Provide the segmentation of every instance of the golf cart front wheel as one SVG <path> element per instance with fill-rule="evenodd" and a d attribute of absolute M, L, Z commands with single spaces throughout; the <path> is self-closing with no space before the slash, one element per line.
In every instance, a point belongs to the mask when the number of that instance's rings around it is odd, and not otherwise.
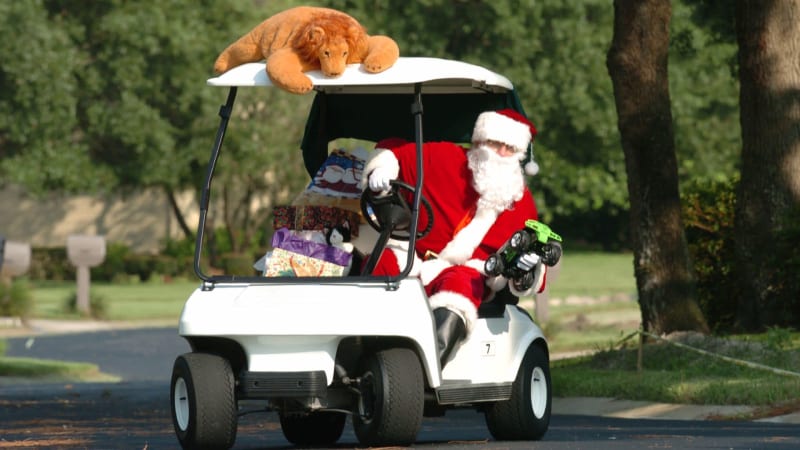
<path fill-rule="evenodd" d="M 170 391 L 172 419 L 177 438 L 184 449 L 212 448 L 227 449 L 232 447 L 236 439 L 237 423 L 237 407 L 234 390 L 234 376 L 230 365 L 227 360 L 215 355 L 200 353 L 187 353 L 176 358 L 173 368 Z"/>
<path fill-rule="evenodd" d="M 509 400 L 494 403 L 486 410 L 485 415 L 488 428 L 493 437 L 498 440 L 539 440 L 546 432 L 549 426 L 552 404 L 551 382 L 549 366 L 549 359 L 545 350 L 534 342 L 529 347 L 520 367 L 512 389 L 512 394 Z"/>
<path fill-rule="evenodd" d="M 415 353 L 408 348 L 393 348 L 377 352 L 367 357 L 362 363 L 360 390 L 360 397 L 357 410 L 353 417 L 354 431 L 361 445 L 372 447 L 393 446 L 407 446 L 415 441 L 422 421 L 424 402 L 424 380 L 420 362 Z"/>

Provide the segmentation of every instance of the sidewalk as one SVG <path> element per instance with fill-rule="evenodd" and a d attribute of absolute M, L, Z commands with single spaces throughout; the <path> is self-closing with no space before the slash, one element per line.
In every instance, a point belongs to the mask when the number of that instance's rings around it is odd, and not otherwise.
<path fill-rule="evenodd" d="M 746 406 L 698 405 L 668 404 L 605 398 L 581 397 L 561 398 L 553 397 L 553 414 L 598 416 L 604 417 L 673 420 L 732 420 L 761 415 L 761 408 Z M 178 325 L 167 321 L 129 322 L 118 322 L 83 320 L 58 320 L 30 319 L 24 326 L 18 319 L 0 318 L 0 339 L 7 338 L 123 329 L 162 327 Z M 789 413 L 757 420 L 757 421 L 794 424 L 800 424 L 800 410 Z"/>
<path fill-rule="evenodd" d="M 576 397 L 572 398 L 553 398 L 553 414 L 563 414 L 582 415 L 623 418 L 674 420 L 739 420 L 743 417 L 750 417 L 759 413 L 759 407 L 728 405 L 691 405 L 656 403 L 642 401 L 620 400 L 608 398 Z M 800 424 L 800 410 L 794 413 L 754 420 L 760 422 L 768 422 L 794 424 Z"/>
<path fill-rule="evenodd" d="M 0 339 L 5 338 L 73 333 L 80 333 L 126 329 L 175 326 L 177 330 L 177 321 L 158 320 L 136 321 L 106 321 L 85 319 L 73 320 L 29 319 L 23 324 L 18 318 L 0 317 Z"/>

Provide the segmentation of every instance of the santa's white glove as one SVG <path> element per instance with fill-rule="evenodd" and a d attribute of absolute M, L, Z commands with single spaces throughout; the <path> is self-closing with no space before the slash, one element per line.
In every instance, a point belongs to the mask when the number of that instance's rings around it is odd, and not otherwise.
<path fill-rule="evenodd" d="M 391 188 L 391 180 L 396 177 L 395 171 L 387 167 L 376 167 L 370 174 L 368 180 L 368 185 L 371 190 L 375 192 L 388 192 Z"/>
<path fill-rule="evenodd" d="M 438 259 L 433 259 L 422 262 L 419 275 L 423 285 L 426 285 L 433 281 L 442 271 L 451 266 L 451 264 L 445 260 L 437 258 Z"/>
<path fill-rule="evenodd" d="M 540 262 L 541 258 L 537 254 L 533 253 L 528 253 L 521 255 L 517 263 L 517 268 L 527 272 L 531 270 Z"/>

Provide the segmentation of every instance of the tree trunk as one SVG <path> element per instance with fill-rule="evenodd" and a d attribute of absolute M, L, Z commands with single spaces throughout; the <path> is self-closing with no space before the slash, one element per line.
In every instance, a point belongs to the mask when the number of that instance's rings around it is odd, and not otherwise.
<path fill-rule="evenodd" d="M 613 85 L 622 145 L 625 156 L 630 202 L 631 237 L 634 254 L 634 269 L 644 329 L 656 333 L 666 333 L 682 330 L 709 331 L 698 305 L 681 213 L 667 71 L 671 7 L 670 0 L 614 0 L 615 16 L 613 40 L 607 56 L 607 66 Z"/>
<path fill-rule="evenodd" d="M 775 256 L 787 250 L 778 246 L 778 235 L 788 226 L 798 226 L 787 221 L 791 212 L 800 208 L 800 102 L 800 0 L 739 0 L 736 4 L 736 31 L 739 48 L 740 114 L 742 137 L 741 177 L 735 214 L 736 256 L 742 288 L 738 306 L 738 323 L 746 330 L 758 330 L 781 321 L 781 282 L 771 275 L 784 272 L 778 269 L 786 262 Z M 796 256 L 797 246 L 792 250 Z"/>
<path fill-rule="evenodd" d="M 171 188 L 165 187 L 164 189 L 171 208 L 176 219 L 186 239 L 194 239 L 194 235 L 187 223 L 177 203 L 174 192 Z"/>

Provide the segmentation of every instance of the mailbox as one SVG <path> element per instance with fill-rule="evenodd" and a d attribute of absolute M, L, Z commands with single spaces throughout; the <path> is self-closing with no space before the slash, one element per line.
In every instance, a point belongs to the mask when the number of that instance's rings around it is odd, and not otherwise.
<path fill-rule="evenodd" d="M 104 261 L 106 252 L 106 244 L 104 236 L 76 235 L 72 235 L 67 237 L 67 255 L 70 262 L 77 267 L 93 267 L 98 265 Z"/>
<path fill-rule="evenodd" d="M 29 244 L 20 242 L 8 241 L 0 237 L 0 274 L 4 276 L 19 276 L 24 274 L 29 270 L 31 259 L 31 248 Z"/>

